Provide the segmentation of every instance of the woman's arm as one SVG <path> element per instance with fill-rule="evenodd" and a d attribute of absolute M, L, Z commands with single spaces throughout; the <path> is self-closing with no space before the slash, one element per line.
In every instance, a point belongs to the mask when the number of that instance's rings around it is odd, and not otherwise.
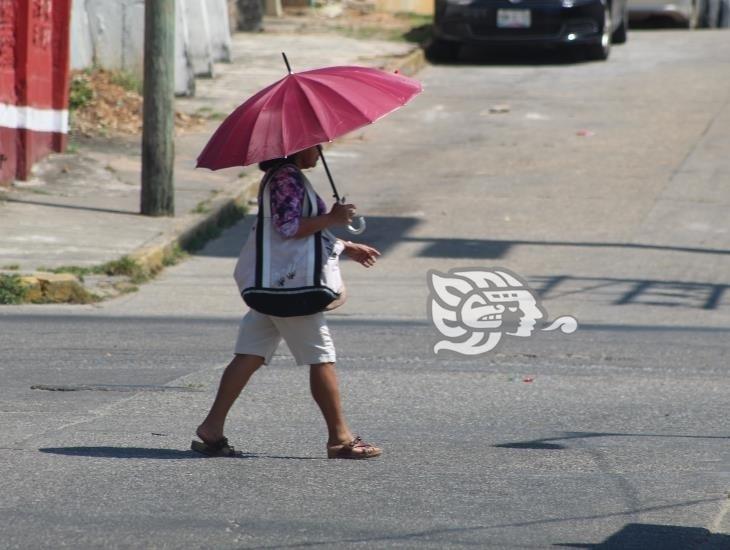
<path fill-rule="evenodd" d="M 301 238 L 309 236 L 317 232 L 330 227 L 338 225 L 345 225 L 351 222 L 355 212 L 355 206 L 351 204 L 345 204 L 335 203 L 329 213 L 314 217 L 301 217 L 299 220 L 298 228 L 291 238 Z"/>
<path fill-rule="evenodd" d="M 377 259 L 381 254 L 378 250 L 370 246 L 358 243 L 354 243 L 350 241 L 342 241 L 345 246 L 344 252 L 347 256 L 356 261 L 365 267 L 370 267 L 374 265 Z"/>

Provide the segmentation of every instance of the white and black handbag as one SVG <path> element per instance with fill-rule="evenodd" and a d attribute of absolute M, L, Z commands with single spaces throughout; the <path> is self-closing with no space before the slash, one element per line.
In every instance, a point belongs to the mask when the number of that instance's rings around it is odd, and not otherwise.
<path fill-rule="evenodd" d="M 268 185 L 277 169 L 272 169 L 264 178 L 259 191 L 259 209 L 257 218 L 241 251 L 233 274 L 244 302 L 253 310 L 273 316 L 285 317 L 309 315 L 330 309 L 344 301 L 344 286 L 339 267 L 339 257 L 345 245 L 326 229 L 304 238 L 285 238 L 274 228 L 271 210 L 271 193 Z M 313 217 L 317 215 L 315 191 L 304 175 L 305 197 L 302 216 Z"/>

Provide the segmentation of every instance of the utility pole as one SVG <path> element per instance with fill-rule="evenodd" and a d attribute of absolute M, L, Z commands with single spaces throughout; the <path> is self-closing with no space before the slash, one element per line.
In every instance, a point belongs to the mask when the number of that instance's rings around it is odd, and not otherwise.
<path fill-rule="evenodd" d="M 174 47 L 175 25 L 175 0 L 146 0 L 145 2 L 143 108 L 142 167 L 141 214 L 153 216 L 174 216 L 173 164 L 174 160 Z"/>

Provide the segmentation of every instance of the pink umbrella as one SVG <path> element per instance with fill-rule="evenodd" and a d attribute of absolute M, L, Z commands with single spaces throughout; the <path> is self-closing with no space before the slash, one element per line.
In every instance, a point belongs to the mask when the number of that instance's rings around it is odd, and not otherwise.
<path fill-rule="evenodd" d="M 286 55 L 282 54 L 289 74 L 280 80 L 258 92 L 237 108 L 226 118 L 213 135 L 197 159 L 197 166 L 215 170 L 235 166 L 244 166 L 270 159 L 284 157 L 315 145 L 326 142 L 374 122 L 405 104 L 423 90 L 421 84 L 413 79 L 375 69 L 355 66 L 339 66 L 292 73 Z M 340 199 L 320 146 L 319 151 L 336 199 Z"/>
<path fill-rule="evenodd" d="M 244 166 L 270 159 L 284 157 L 317 144 L 329 141 L 373 122 L 404 105 L 422 90 L 421 84 L 413 79 L 375 69 L 355 66 L 340 66 L 293 73 L 284 55 L 289 74 L 280 80 L 258 92 L 233 111 L 221 124 L 198 157 L 197 166 L 214 170 L 235 166 Z"/>

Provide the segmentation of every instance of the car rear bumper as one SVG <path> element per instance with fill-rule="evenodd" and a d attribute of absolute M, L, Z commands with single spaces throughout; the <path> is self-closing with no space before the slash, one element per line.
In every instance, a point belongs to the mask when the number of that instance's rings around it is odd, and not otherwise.
<path fill-rule="evenodd" d="M 515 4 L 508 1 L 492 1 L 487 4 L 475 2 L 469 5 L 459 5 L 437 0 L 433 31 L 435 38 L 461 42 L 502 44 L 593 43 L 600 41 L 604 8 L 601 0 L 590 0 L 572 5 L 570 0 L 563 2 L 556 0 L 549 1 L 529 0 Z M 531 24 L 529 28 L 519 29 L 506 29 L 497 27 L 497 13 L 498 9 L 529 9 L 531 13 Z"/>

